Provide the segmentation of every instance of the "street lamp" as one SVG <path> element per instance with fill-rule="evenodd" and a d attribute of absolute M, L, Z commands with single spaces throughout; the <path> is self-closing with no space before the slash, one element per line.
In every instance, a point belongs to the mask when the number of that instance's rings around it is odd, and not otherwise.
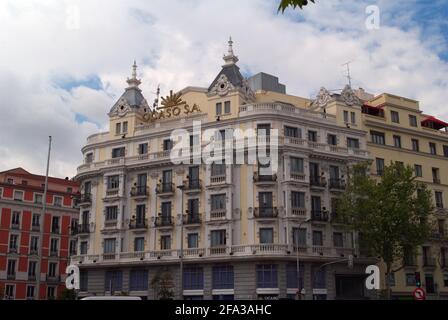
<path fill-rule="evenodd" d="M 297 279 L 297 286 L 298 290 L 297 295 L 299 299 L 297 300 L 301 300 L 301 294 L 300 275 L 300 270 L 299 251 L 299 238 L 297 233 L 296 238 L 296 261 Z M 309 221 L 312 219 L 307 219 L 299 223 L 298 230 L 299 232 L 301 227 L 304 223 L 310 222 Z"/>
<path fill-rule="evenodd" d="M 180 283 L 179 287 L 180 289 L 180 299 L 178 300 L 183 300 L 183 234 L 184 206 L 184 191 L 185 187 L 183 184 L 176 187 L 180 190 L 181 190 L 181 204 L 180 225 L 180 257 L 179 255 L 180 263 L 180 277 L 179 275 Z"/>

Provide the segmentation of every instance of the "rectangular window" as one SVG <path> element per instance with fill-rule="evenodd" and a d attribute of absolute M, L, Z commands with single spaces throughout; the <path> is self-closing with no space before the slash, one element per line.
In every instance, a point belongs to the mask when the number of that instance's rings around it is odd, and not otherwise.
<path fill-rule="evenodd" d="M 118 206 L 109 206 L 111 207 L 106 207 L 105 220 L 108 221 L 116 221 L 118 217 Z"/>
<path fill-rule="evenodd" d="M 87 153 L 85 157 L 85 163 L 88 164 L 93 162 L 93 153 Z"/>
<path fill-rule="evenodd" d="M 114 254 L 116 251 L 116 239 L 114 238 L 110 238 L 108 239 L 104 239 L 104 253 L 107 254 Z"/>
<path fill-rule="evenodd" d="M 439 168 L 432 168 L 432 172 L 433 182 L 437 184 L 440 184 L 440 172 Z"/>
<path fill-rule="evenodd" d="M 267 124 L 258 124 L 257 127 L 257 135 L 262 136 L 269 136 L 270 134 L 271 126 L 268 122 Z"/>
<path fill-rule="evenodd" d="M 292 157 L 290 159 L 290 163 L 291 167 L 290 168 L 292 173 L 304 173 L 304 161 L 302 158 Z"/>
<path fill-rule="evenodd" d="M 43 198 L 42 194 L 36 194 L 38 193 L 34 194 L 34 202 L 37 204 L 42 204 L 42 200 Z"/>
<path fill-rule="evenodd" d="M 121 148 L 116 148 L 112 149 L 112 158 L 117 158 L 124 157 L 125 155 L 125 147 L 119 147 Z"/>
<path fill-rule="evenodd" d="M 413 115 L 409 115 L 409 125 L 412 127 L 417 127 L 417 117 Z"/>
<path fill-rule="evenodd" d="M 21 216 L 20 212 L 16 211 L 13 211 L 12 215 L 11 224 L 11 228 L 16 229 L 20 229 L 20 216 Z"/>
<path fill-rule="evenodd" d="M 215 195 L 211 195 L 211 210 L 214 211 L 221 210 L 225 210 L 226 208 L 226 194 L 213 194 Z"/>
<path fill-rule="evenodd" d="M 414 166 L 415 176 L 417 177 L 421 177 L 423 176 L 422 171 L 422 166 L 420 165 L 415 164 Z"/>
<path fill-rule="evenodd" d="M 193 248 L 198 248 L 199 246 L 199 237 L 198 233 L 189 233 L 188 236 L 188 248 L 192 249 Z"/>
<path fill-rule="evenodd" d="M 166 219 L 171 217 L 171 202 L 163 202 L 161 205 L 162 217 L 166 218 Z"/>
<path fill-rule="evenodd" d="M 378 158 L 376 158 L 376 165 L 377 175 L 382 176 L 384 171 L 385 166 L 385 162 L 384 159 Z"/>
<path fill-rule="evenodd" d="M 121 133 L 121 123 L 116 123 L 115 133 L 117 134 L 117 135 Z"/>
<path fill-rule="evenodd" d="M 393 137 L 394 145 L 396 148 L 400 148 L 402 147 L 401 142 L 401 136 L 395 135 Z"/>
<path fill-rule="evenodd" d="M 77 253 L 77 240 L 70 240 L 69 249 L 69 254 L 72 255 L 76 255 Z"/>
<path fill-rule="evenodd" d="M 415 139 L 413 139 L 411 140 L 412 144 L 412 150 L 418 152 L 419 152 L 419 140 Z"/>
<path fill-rule="evenodd" d="M 384 133 L 375 131 L 371 131 L 371 137 L 372 143 L 383 145 L 385 145 L 385 137 Z"/>
<path fill-rule="evenodd" d="M 344 247 L 343 240 L 343 233 L 339 232 L 334 232 L 333 235 L 333 243 L 334 247 L 339 248 L 337 247 L 341 248 Z"/>
<path fill-rule="evenodd" d="M 122 132 L 123 133 L 127 133 L 128 131 L 128 123 L 126 120 L 124 123 L 123 121 Z"/>
<path fill-rule="evenodd" d="M 349 112 L 345 110 L 343 112 L 344 123 L 349 123 Z"/>
<path fill-rule="evenodd" d="M 218 176 L 225 176 L 226 174 L 226 167 L 225 163 L 220 164 L 214 163 L 212 163 L 211 166 L 211 176 L 215 177 Z"/>
<path fill-rule="evenodd" d="M 234 287 L 234 273 L 233 266 L 231 265 L 223 265 L 219 266 L 213 266 L 212 269 L 212 288 L 215 289 L 233 289 Z"/>
<path fill-rule="evenodd" d="M 20 237 L 16 234 L 10 234 L 9 245 L 9 252 L 12 253 L 17 253 L 18 251 L 18 237 Z"/>
<path fill-rule="evenodd" d="M 304 228 L 294 228 L 292 229 L 293 237 L 293 243 L 295 246 L 302 247 L 306 247 L 307 243 L 306 238 L 306 229 Z"/>
<path fill-rule="evenodd" d="M 183 283 L 184 281 L 184 290 L 202 290 L 204 287 L 204 281 L 203 268 L 201 267 L 186 267 L 184 270 Z"/>
<path fill-rule="evenodd" d="M 162 182 L 164 186 L 169 186 L 171 189 L 172 177 L 172 170 L 166 170 L 162 172 Z"/>
<path fill-rule="evenodd" d="M 131 270 L 130 273 L 130 291 L 147 291 L 148 289 L 148 285 L 149 279 L 147 270 Z"/>
<path fill-rule="evenodd" d="M 5 298 L 3 299 L 8 300 L 14 300 L 15 298 L 15 285 L 5 285 L 5 294 L 4 292 Z"/>
<path fill-rule="evenodd" d="M 272 244 L 274 243 L 273 234 L 274 233 L 273 228 L 260 228 L 259 230 L 260 244 Z"/>
<path fill-rule="evenodd" d="M 211 247 L 216 247 L 225 246 L 226 244 L 226 230 L 224 229 L 222 230 L 215 230 L 211 231 Z"/>
<path fill-rule="evenodd" d="M 53 216 L 52 219 L 51 229 L 52 233 L 59 233 L 60 231 L 60 217 L 56 216 Z"/>
<path fill-rule="evenodd" d="M 23 201 L 23 197 L 24 195 L 23 191 L 16 191 L 18 190 L 14 191 L 14 200 L 17 201 Z"/>
<path fill-rule="evenodd" d="M 88 242 L 86 241 L 82 241 L 80 244 L 80 254 L 82 255 L 86 255 L 88 251 Z"/>
<path fill-rule="evenodd" d="M 337 144 L 337 136 L 333 134 L 328 134 L 327 139 L 328 144 L 331 145 L 336 146 Z"/>
<path fill-rule="evenodd" d="M 173 141 L 170 139 L 165 139 L 163 142 L 163 149 L 164 151 L 168 151 L 172 149 L 173 147 Z"/>
<path fill-rule="evenodd" d="M 323 246 L 323 236 L 322 231 L 313 231 L 313 245 L 316 246 Z"/>
<path fill-rule="evenodd" d="M 62 205 L 62 199 L 63 201 L 62 197 L 55 196 L 54 199 L 54 206 L 61 207 Z"/>
<path fill-rule="evenodd" d="M 7 267 L 7 275 L 8 279 L 15 279 L 16 271 L 16 260 L 8 260 Z"/>
<path fill-rule="evenodd" d="M 391 121 L 395 123 L 399 123 L 400 122 L 399 119 L 399 113 L 395 111 L 391 111 Z"/>
<path fill-rule="evenodd" d="M 28 285 L 27 288 L 26 295 L 26 299 L 29 300 L 34 300 L 35 296 L 35 286 L 31 285 Z"/>
<path fill-rule="evenodd" d="M 138 149 L 138 151 L 139 155 L 143 155 L 148 153 L 148 143 L 141 143 L 143 144 L 139 144 Z"/>
<path fill-rule="evenodd" d="M 225 101 L 224 106 L 224 113 L 226 114 L 230 114 L 231 112 L 231 105 L 230 101 Z"/>
<path fill-rule="evenodd" d="M 300 288 L 299 289 L 303 288 L 303 283 L 305 267 L 304 265 L 300 263 L 298 267 L 296 263 L 289 263 L 286 265 L 287 287 L 287 288 L 294 289 Z M 297 277 L 299 274 L 299 282 Z"/>
<path fill-rule="evenodd" d="M 317 142 L 317 131 L 309 130 L 308 133 L 308 141 L 315 142 Z"/>
<path fill-rule="evenodd" d="M 105 282 L 105 291 L 109 292 L 122 291 L 122 287 L 123 277 L 122 271 L 106 271 Z"/>
<path fill-rule="evenodd" d="M 171 248 L 171 236 L 169 235 L 164 235 L 160 237 L 161 246 L 161 250 L 170 250 Z"/>
<path fill-rule="evenodd" d="M 294 127 L 286 126 L 284 128 L 284 133 L 285 137 L 299 138 L 298 128 Z"/>
<path fill-rule="evenodd" d="M 435 293 L 435 287 L 434 278 L 432 274 L 426 274 L 425 277 L 425 288 L 427 293 L 430 294 L 431 294 Z"/>
<path fill-rule="evenodd" d="M 436 144 L 431 142 L 429 144 L 430 153 L 433 155 L 437 155 L 437 151 Z"/>
<path fill-rule="evenodd" d="M 108 176 L 107 179 L 107 189 L 118 189 L 119 187 L 119 177 L 118 175 L 114 175 L 112 176 Z"/>
<path fill-rule="evenodd" d="M 30 246 L 29 251 L 30 249 L 30 254 L 38 254 L 39 238 L 40 237 L 35 236 L 31 236 L 30 241 Z"/>
<path fill-rule="evenodd" d="M 257 288 L 278 288 L 278 275 L 277 271 L 278 267 L 276 264 L 262 264 L 256 266 L 256 268 Z"/>
<path fill-rule="evenodd" d="M 313 288 L 319 289 L 323 289 L 326 288 L 326 272 L 325 268 L 318 268 L 313 267 L 313 269 L 312 276 L 314 280 L 313 283 Z"/>
<path fill-rule="evenodd" d="M 218 103 L 216 103 L 216 115 L 218 116 L 222 114 L 222 103 L 220 102 Z"/>
<path fill-rule="evenodd" d="M 143 252 L 145 249 L 145 238 L 143 237 L 136 237 L 134 240 L 134 251 L 137 252 Z"/>
<path fill-rule="evenodd" d="M 37 262 L 35 261 L 29 261 L 28 264 L 28 276 L 29 280 L 31 280 L 35 279 L 36 275 L 37 266 Z"/>
<path fill-rule="evenodd" d="M 48 268 L 48 276 L 51 277 L 56 277 L 57 275 L 57 263 L 51 262 L 50 261 Z"/>
<path fill-rule="evenodd" d="M 347 138 L 347 147 L 353 149 L 359 149 L 360 147 L 359 140 L 355 138 Z"/>
<path fill-rule="evenodd" d="M 356 113 L 355 112 L 351 112 L 351 122 L 352 124 L 356 124 Z"/>
<path fill-rule="evenodd" d="M 51 238 L 50 243 L 50 255 L 55 256 L 59 255 L 58 254 L 59 246 L 59 239 L 55 238 Z"/>
<path fill-rule="evenodd" d="M 305 194 L 306 193 L 302 192 L 291 191 L 291 207 L 294 208 L 305 208 Z"/>
<path fill-rule="evenodd" d="M 444 207 L 443 197 L 443 193 L 439 191 L 435 191 L 435 196 L 436 208 L 441 209 L 445 208 Z"/>

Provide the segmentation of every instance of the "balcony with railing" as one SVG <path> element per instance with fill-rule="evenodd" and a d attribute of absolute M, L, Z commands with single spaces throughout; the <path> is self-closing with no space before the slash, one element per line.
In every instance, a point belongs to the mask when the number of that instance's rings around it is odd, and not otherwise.
<path fill-rule="evenodd" d="M 193 213 L 189 214 L 186 214 L 184 217 L 184 225 L 197 225 L 201 224 L 201 214 L 199 213 Z"/>
<path fill-rule="evenodd" d="M 329 188 L 334 191 L 341 191 L 345 190 L 346 187 L 345 180 L 337 178 L 331 178 L 330 181 Z"/>
<path fill-rule="evenodd" d="M 277 182 L 277 175 L 275 174 L 267 175 L 263 175 L 258 172 L 254 172 L 253 176 L 253 180 L 255 184 L 272 184 L 276 182 Z"/>
<path fill-rule="evenodd" d="M 315 176 L 310 176 L 310 187 L 314 189 L 324 189 L 327 185 L 327 181 L 325 177 Z"/>
<path fill-rule="evenodd" d="M 129 223 L 129 229 L 134 230 L 144 230 L 148 228 L 148 220 L 146 219 L 131 219 Z"/>
<path fill-rule="evenodd" d="M 223 209 L 212 209 L 210 212 L 210 219 L 213 220 L 225 219 L 226 217 L 226 208 L 221 208 Z"/>
<path fill-rule="evenodd" d="M 144 198 L 148 196 L 149 194 L 149 188 L 145 185 L 136 185 L 132 187 L 130 192 L 130 196 L 136 198 L 136 197 L 140 198 Z"/>
<path fill-rule="evenodd" d="M 254 208 L 254 217 L 257 218 L 277 218 L 278 216 L 278 208 L 276 207 L 261 207 L 257 208 Z"/>
<path fill-rule="evenodd" d="M 39 232 L 40 230 L 40 225 L 34 224 L 32 224 L 31 229 L 31 231 Z"/>
<path fill-rule="evenodd" d="M 61 282 L 61 279 L 60 275 L 53 275 L 47 274 L 46 281 L 47 283 L 52 284 L 56 284 Z"/>
<path fill-rule="evenodd" d="M 201 192 L 202 188 L 202 181 L 199 179 L 188 179 L 183 182 L 184 187 L 184 191 L 187 193 L 190 193 Z"/>
<path fill-rule="evenodd" d="M 305 181 L 306 177 L 305 173 L 301 172 L 291 172 L 290 175 L 290 179 L 294 181 L 303 181 L 301 182 Z"/>
<path fill-rule="evenodd" d="M 16 273 L 7 273 L 7 280 L 15 280 L 16 278 Z"/>
<path fill-rule="evenodd" d="M 294 207 L 292 208 L 291 209 L 291 216 L 294 217 L 306 217 L 306 212 L 307 214 L 306 208 L 298 208 Z"/>
<path fill-rule="evenodd" d="M 91 230 L 90 225 L 86 223 L 82 223 L 75 226 L 72 230 L 72 235 L 78 235 L 87 234 L 91 232 Z"/>
<path fill-rule="evenodd" d="M 311 220 L 317 222 L 328 222 L 329 220 L 329 216 L 328 211 L 324 210 L 316 210 L 316 209 L 311 211 Z"/>
<path fill-rule="evenodd" d="M 159 215 L 155 220 L 155 227 L 172 227 L 174 223 L 173 218 L 172 216 L 163 215 Z"/>
<path fill-rule="evenodd" d="M 80 194 L 78 198 L 76 198 L 76 204 L 79 205 L 90 205 L 92 202 L 92 198 L 91 193 L 82 193 L 84 194 Z"/>
<path fill-rule="evenodd" d="M 60 234 L 60 230 L 59 226 L 53 226 L 51 229 L 51 233 L 54 234 Z"/>
<path fill-rule="evenodd" d="M 210 178 L 210 183 L 213 184 L 225 184 L 226 182 L 226 176 L 225 174 L 221 174 L 219 175 L 212 175 Z"/>
<path fill-rule="evenodd" d="M 119 195 L 119 189 L 117 188 L 110 188 L 106 190 L 106 197 L 118 197 Z"/>
<path fill-rule="evenodd" d="M 156 193 L 160 196 L 171 196 L 174 194 L 175 190 L 174 183 L 170 182 L 160 182 L 159 184 L 158 182 L 156 189 Z"/>

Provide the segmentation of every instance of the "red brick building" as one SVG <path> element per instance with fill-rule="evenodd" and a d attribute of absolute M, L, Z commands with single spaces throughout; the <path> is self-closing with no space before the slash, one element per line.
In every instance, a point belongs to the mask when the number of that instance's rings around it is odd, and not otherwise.
<path fill-rule="evenodd" d="M 78 183 L 65 179 L 49 177 L 48 182 L 47 201 L 47 208 L 44 219 L 42 216 L 42 203 L 44 191 L 45 177 L 32 174 L 21 168 L 0 172 L 0 299 L 35 299 L 37 295 L 37 284 L 36 279 L 38 271 L 39 256 L 42 254 L 40 293 L 40 299 L 46 299 L 57 298 L 65 286 L 65 269 L 69 261 L 69 256 L 76 253 L 77 244 L 71 237 L 72 231 L 76 230 L 77 220 L 80 211 L 74 208 L 75 196 L 78 191 Z M 41 227 L 43 223 L 43 241 L 41 241 Z"/>

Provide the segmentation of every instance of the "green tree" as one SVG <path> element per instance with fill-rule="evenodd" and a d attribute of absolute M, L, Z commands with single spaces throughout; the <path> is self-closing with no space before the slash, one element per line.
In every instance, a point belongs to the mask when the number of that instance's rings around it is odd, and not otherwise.
<path fill-rule="evenodd" d="M 390 299 L 390 285 L 389 281 L 391 274 L 403 268 L 403 261 L 406 254 L 415 254 L 418 247 L 428 240 L 432 227 L 430 215 L 433 210 L 431 193 L 425 185 L 415 180 L 413 170 L 410 166 L 406 167 L 399 163 L 393 163 L 385 168 L 382 176 L 377 179 L 369 175 L 369 164 L 363 163 L 354 166 L 349 173 L 347 189 L 338 206 L 338 215 L 348 226 L 360 234 L 360 248 L 367 248 L 371 255 L 382 259 L 386 267 L 386 297 Z"/>
<path fill-rule="evenodd" d="M 58 295 L 58 300 L 76 300 L 76 294 L 75 290 L 70 290 L 66 288 L 64 288 L 61 292 L 59 296 Z"/>
<path fill-rule="evenodd" d="M 285 0 L 281 0 L 280 4 L 279 5 L 278 11 L 280 11 L 283 13 L 288 7 L 292 7 L 294 9 L 298 7 L 301 9 L 308 4 L 308 0 Z M 310 1 L 313 3 L 316 1 L 313 0 L 309 0 Z"/>
<path fill-rule="evenodd" d="M 153 288 L 156 298 L 160 300 L 171 300 L 174 298 L 173 283 L 171 274 L 168 270 L 159 270 L 153 277 L 151 281 L 151 285 Z"/>

